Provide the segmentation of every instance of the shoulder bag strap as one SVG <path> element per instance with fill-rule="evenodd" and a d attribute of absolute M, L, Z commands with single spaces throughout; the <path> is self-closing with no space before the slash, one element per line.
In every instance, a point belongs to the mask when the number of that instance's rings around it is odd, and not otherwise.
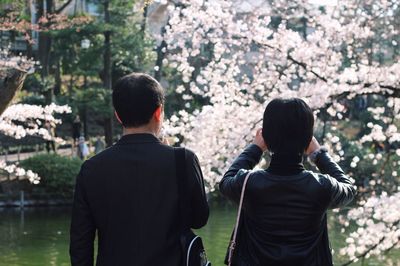
<path fill-rule="evenodd" d="M 180 147 L 176 147 L 175 149 L 174 147 L 175 161 L 175 165 L 178 191 L 179 211 L 180 217 L 181 231 L 185 231 L 186 230 L 188 226 L 186 208 L 186 191 L 185 187 L 187 177 L 186 168 L 186 162 L 185 149 Z"/>
<path fill-rule="evenodd" d="M 231 265 L 233 253 L 235 249 L 236 245 L 236 241 L 237 235 L 240 219 L 242 208 L 245 191 L 246 185 L 251 173 L 251 171 L 248 171 L 250 172 L 246 175 L 242 188 L 240 199 L 237 216 L 236 223 L 234 229 L 233 236 L 230 245 L 229 249 L 228 264 L 229 266 Z"/>

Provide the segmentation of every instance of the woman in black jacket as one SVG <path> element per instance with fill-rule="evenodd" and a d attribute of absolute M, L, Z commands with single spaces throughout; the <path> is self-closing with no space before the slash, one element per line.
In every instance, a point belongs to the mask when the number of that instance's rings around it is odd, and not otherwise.
<path fill-rule="evenodd" d="M 234 252 L 231 265 L 270 266 L 328 266 L 333 265 L 327 230 L 327 210 L 348 204 L 353 198 L 356 192 L 355 188 L 350 180 L 328 154 L 326 150 L 320 146 L 313 136 L 314 118 L 312 110 L 305 102 L 299 99 L 275 99 L 269 103 L 265 110 L 263 120 L 263 128 L 257 131 L 254 142 L 245 149 L 234 162 L 224 176 L 219 185 L 221 193 L 238 204 L 245 177 L 252 170 L 262 157 L 263 152 L 268 150 L 271 154 L 271 161 L 268 168 L 252 172 L 246 185 L 242 213 Z M 321 173 L 315 173 L 305 169 L 302 162 L 304 153 L 316 165 Z"/>

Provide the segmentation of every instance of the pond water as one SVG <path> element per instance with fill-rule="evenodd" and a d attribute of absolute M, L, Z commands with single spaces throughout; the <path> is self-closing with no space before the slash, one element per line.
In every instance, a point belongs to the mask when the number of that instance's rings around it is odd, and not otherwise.
<path fill-rule="evenodd" d="M 39 266 L 56 265 L 58 266 L 69 265 L 68 246 L 69 220 L 70 208 L 28 208 L 24 210 L 16 209 L 0 209 L 0 266 Z M 212 262 L 214 266 L 222 265 L 235 217 L 235 209 L 229 205 L 224 206 L 216 205 L 211 207 L 211 213 L 208 225 L 204 228 L 196 232 L 203 237 L 209 258 Z M 346 235 L 340 233 L 340 228 L 339 224 L 335 222 L 334 216 L 330 214 L 330 235 L 332 247 L 338 251 L 343 246 Z M 386 257 L 386 261 L 379 261 L 375 259 L 366 260 L 363 265 L 400 265 L 400 250 L 393 250 Z M 335 265 L 341 265 L 347 259 L 338 257 L 336 251 L 335 260 Z M 351 265 L 361 265 L 360 262 Z"/>

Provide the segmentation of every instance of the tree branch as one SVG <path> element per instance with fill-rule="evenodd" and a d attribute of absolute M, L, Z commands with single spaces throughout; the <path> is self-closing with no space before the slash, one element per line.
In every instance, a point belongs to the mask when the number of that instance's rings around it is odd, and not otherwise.
<path fill-rule="evenodd" d="M 361 258 L 364 258 L 368 253 L 374 249 L 385 240 L 386 237 L 382 237 L 379 241 L 379 242 L 372 246 L 363 253 L 355 257 L 354 259 L 350 260 L 347 262 L 341 265 L 342 266 L 347 266 L 351 264 L 357 260 Z"/>
<path fill-rule="evenodd" d="M 68 1 L 61 6 L 61 7 L 56 10 L 55 9 L 55 13 L 60 14 L 72 1 L 73 0 L 68 0 Z"/>
<path fill-rule="evenodd" d="M 294 58 L 289 54 L 288 53 L 287 58 L 287 59 L 302 68 L 307 72 L 313 73 L 312 74 L 321 81 L 328 82 L 328 79 L 320 74 L 308 68 L 310 67 L 305 63 L 300 61 L 299 61 Z M 382 84 L 378 84 L 379 88 L 390 90 L 396 96 L 400 96 L 400 87 L 397 87 L 389 85 Z M 360 86 L 360 85 L 364 88 L 368 88 L 374 85 L 375 84 L 369 83 L 358 83 L 346 82 L 347 85 L 356 86 Z M 268 44 L 264 43 L 257 43 L 259 44 L 282 53 L 282 51 L 278 48 L 276 48 Z M 348 92 L 348 94 L 354 93 L 352 92 Z M 362 94 L 368 94 L 366 93 L 359 93 Z M 378 94 L 376 93 L 369 93 L 372 94 Z M 385 93 L 390 94 L 387 92 L 382 92 Z"/>
<path fill-rule="evenodd" d="M 7 70 L 1 72 L 3 72 L 0 76 L 0 115 L 2 114 L 14 97 L 18 90 L 19 91 L 22 87 L 23 83 L 28 73 L 17 69 L 9 69 Z"/>
<path fill-rule="evenodd" d="M 341 265 L 342 266 L 346 266 L 351 264 L 356 260 L 362 258 L 364 258 L 368 253 L 374 249 L 380 244 L 387 238 L 387 236 L 383 236 L 377 243 L 373 245 L 364 252 L 361 254 L 357 256 L 353 259 Z M 391 228 L 396 227 L 399 223 L 400 225 L 400 220 L 396 220 L 392 225 Z M 388 249 L 389 250 L 394 247 L 393 246 Z"/>
<path fill-rule="evenodd" d="M 287 58 L 289 60 L 295 64 L 301 67 L 306 71 L 310 72 L 311 73 L 319 79 L 325 82 L 329 81 L 324 77 L 320 75 L 314 71 L 313 70 L 309 70 L 307 64 L 304 63 L 296 60 L 290 55 L 288 55 Z"/>

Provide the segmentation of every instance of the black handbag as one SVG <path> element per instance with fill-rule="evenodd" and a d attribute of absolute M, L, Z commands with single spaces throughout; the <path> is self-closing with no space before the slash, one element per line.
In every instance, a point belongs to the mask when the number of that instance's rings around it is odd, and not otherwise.
<path fill-rule="evenodd" d="M 189 198 L 187 194 L 187 187 L 186 182 L 187 178 L 186 163 L 185 148 L 174 148 L 175 155 L 176 171 L 177 180 L 178 186 L 179 208 L 180 218 L 180 227 L 181 229 L 180 238 L 182 253 L 182 266 L 211 266 L 211 262 L 208 261 L 204 247 L 201 237 L 194 234 L 190 227 L 188 220 L 189 214 L 189 208 L 188 203 L 190 202 Z"/>

